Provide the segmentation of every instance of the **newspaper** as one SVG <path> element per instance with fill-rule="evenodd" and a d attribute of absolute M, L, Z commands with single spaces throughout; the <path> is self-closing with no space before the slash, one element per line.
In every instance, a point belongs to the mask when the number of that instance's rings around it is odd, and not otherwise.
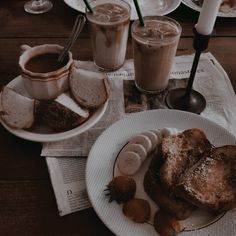
<path fill-rule="evenodd" d="M 86 193 L 86 189 L 84 177 L 84 166 L 82 163 L 86 163 L 86 158 L 81 158 L 87 156 L 91 147 L 100 134 L 109 126 L 113 123 L 129 113 L 152 109 L 167 108 L 164 100 L 168 90 L 160 95 L 148 95 L 140 93 L 136 88 L 134 82 L 134 77 L 133 60 L 127 60 L 123 67 L 119 70 L 111 73 L 106 73 L 112 84 L 112 95 L 107 110 L 101 120 L 89 130 L 80 135 L 70 139 L 58 142 L 44 144 L 41 155 L 46 157 L 48 167 L 58 206 L 60 216 L 67 214 L 86 208 L 90 206 Z M 236 133 L 236 97 L 230 81 L 226 73 L 211 53 L 206 53 L 201 56 L 193 87 L 198 91 L 206 98 L 207 105 L 201 116 L 205 117 L 217 123 L 225 128 L 233 134 Z M 171 77 L 168 89 L 179 87 L 185 87 L 187 82 L 186 80 L 189 76 L 193 59 L 193 55 L 188 56 L 180 56 L 175 58 L 175 62 L 172 69 Z M 97 71 L 92 62 L 76 62 L 80 68 Z M 68 167 L 68 171 L 64 171 L 64 166 Z"/>
<path fill-rule="evenodd" d="M 89 202 L 85 186 L 85 178 L 84 180 L 85 172 L 86 158 L 63 158 L 49 157 L 51 158 L 46 158 L 46 160 L 48 167 L 51 180 L 55 194 L 56 199 L 58 207 L 59 215 L 62 216 L 74 212 L 85 209 L 91 206 L 90 202 Z"/>

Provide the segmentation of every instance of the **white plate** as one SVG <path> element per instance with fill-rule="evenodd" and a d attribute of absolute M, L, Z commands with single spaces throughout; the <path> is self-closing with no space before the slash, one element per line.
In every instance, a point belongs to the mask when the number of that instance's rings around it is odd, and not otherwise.
<path fill-rule="evenodd" d="M 108 203 L 108 199 L 103 192 L 106 186 L 113 177 L 115 168 L 114 165 L 117 155 L 122 147 L 127 143 L 130 138 L 139 133 L 153 128 L 174 127 L 180 130 L 184 130 L 190 128 L 200 128 L 205 132 L 211 143 L 217 146 L 228 144 L 236 144 L 236 138 L 223 128 L 214 123 L 209 120 L 198 115 L 181 111 L 171 110 L 152 110 L 131 114 L 115 123 L 103 132 L 101 136 L 97 140 L 90 151 L 87 162 L 86 171 L 86 184 L 89 198 L 96 212 L 101 219 L 110 230 L 117 235 L 141 236 L 148 235 L 157 235 L 152 225 L 148 223 L 144 224 L 136 224 L 124 216 L 122 212 L 122 207 L 115 202 Z M 202 228 L 211 224 L 218 220 L 222 216 L 214 216 L 204 215 L 204 212 L 196 212 L 189 222 L 189 220 L 184 222 L 188 229 L 191 230 Z M 201 231 L 202 235 L 214 235 L 215 230 L 222 233 L 222 226 L 216 226 L 219 224 L 214 224 L 202 230 L 208 229 L 206 234 Z M 145 168 L 149 167 L 147 162 L 142 167 L 141 172 L 145 173 Z M 189 231 L 189 235 L 193 235 L 197 236 L 199 231 Z M 142 183 L 142 179 L 138 181 Z M 152 205 L 151 201 L 149 198 L 149 201 Z"/>
<path fill-rule="evenodd" d="M 164 15 L 168 14 L 173 11 L 180 5 L 181 1 L 182 0 L 166 0 L 166 6 L 162 9 L 160 9 L 158 5 L 156 0 L 139 0 L 139 5 L 143 16 L 158 15 Z M 65 3 L 72 8 L 80 12 L 85 13 L 85 5 L 83 0 L 64 0 Z M 133 0 L 124 0 L 127 2 L 131 5 L 132 10 L 131 11 L 131 20 L 133 20 L 138 19 L 138 18 L 134 5 Z"/>
<path fill-rule="evenodd" d="M 199 12 L 201 11 L 201 7 L 196 4 L 191 0 L 182 0 L 182 4 L 183 3 L 190 8 Z M 232 9 L 232 11 L 226 13 L 222 12 L 219 12 L 218 15 L 220 17 L 236 17 L 236 8 Z"/>
<path fill-rule="evenodd" d="M 56 132 L 52 130 L 45 126 L 34 126 L 30 129 L 29 130 L 19 129 L 15 129 L 8 126 L 5 122 L 0 119 L 1 124 L 11 133 L 21 138 L 32 141 L 43 142 L 51 142 L 58 141 L 70 138 L 82 133 L 92 127 L 103 115 L 107 107 L 108 103 L 108 100 L 107 102 L 93 113 L 88 120 L 79 126 L 73 129 L 63 132 Z M 7 85 L 9 87 L 22 94 L 22 95 L 29 96 L 26 91 L 23 85 L 21 76 L 18 76 Z"/>

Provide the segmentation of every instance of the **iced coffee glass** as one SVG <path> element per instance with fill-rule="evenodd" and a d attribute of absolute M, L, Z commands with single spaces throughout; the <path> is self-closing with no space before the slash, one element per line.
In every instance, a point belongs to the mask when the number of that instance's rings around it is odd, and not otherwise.
<path fill-rule="evenodd" d="M 124 1 L 120 0 L 97 0 L 90 3 L 94 13 L 90 13 L 86 8 L 87 21 L 88 20 L 93 53 L 93 58 L 95 63 L 100 69 L 109 71 L 119 69 L 123 65 L 125 58 L 126 53 L 127 41 L 129 29 L 130 15 L 131 8 L 129 4 Z"/>
<path fill-rule="evenodd" d="M 148 16 L 144 18 L 145 26 L 141 26 L 138 20 L 133 23 L 131 31 L 132 36 L 133 52 L 134 59 L 135 77 L 135 82 L 136 86 L 140 91 L 150 93 L 159 93 L 167 88 L 172 65 L 176 52 L 181 32 L 181 27 L 178 22 L 168 17 L 162 16 Z"/>

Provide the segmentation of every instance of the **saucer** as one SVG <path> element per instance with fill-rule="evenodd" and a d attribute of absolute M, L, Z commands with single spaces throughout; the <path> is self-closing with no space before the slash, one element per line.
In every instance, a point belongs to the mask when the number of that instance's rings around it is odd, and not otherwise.
<path fill-rule="evenodd" d="M 181 1 L 182 0 L 166 0 L 166 5 L 165 7 L 160 9 L 158 4 L 156 0 L 139 0 L 139 5 L 143 16 L 160 15 L 166 15 L 173 11 L 180 5 Z M 80 12 L 85 13 L 85 5 L 83 0 L 64 0 L 65 3 L 72 8 Z M 134 0 L 124 0 L 127 2 L 131 5 L 131 20 L 135 20 L 138 19 L 138 18 L 133 1 Z"/>
<path fill-rule="evenodd" d="M 201 7 L 196 4 L 191 0 L 182 0 L 183 5 L 184 4 L 188 7 L 194 10 L 199 12 L 201 11 Z M 218 17 L 236 17 L 236 7 L 235 9 L 231 9 L 233 10 L 229 12 L 220 12 L 218 13 Z"/>
<path fill-rule="evenodd" d="M 152 219 L 149 223 L 139 224 L 135 223 L 123 215 L 122 206 L 114 202 L 109 203 L 107 197 L 104 193 L 107 184 L 111 181 L 114 176 L 120 175 L 116 167 L 116 159 L 121 149 L 133 136 L 145 131 L 153 129 L 160 129 L 166 127 L 172 127 L 181 130 L 193 128 L 198 128 L 204 131 L 210 142 L 216 146 L 221 146 L 229 144 L 236 145 L 236 138 L 225 129 L 213 122 L 205 118 L 195 114 L 183 111 L 162 109 L 146 111 L 131 114 L 116 122 L 104 131 L 95 142 L 88 156 L 86 168 L 86 180 L 87 192 L 91 203 L 96 213 L 107 227 L 117 236 L 127 235 L 132 236 L 158 235 L 155 230 L 152 224 Z M 180 222 L 184 229 L 183 233 L 190 236 L 225 235 L 233 235 L 235 222 L 235 212 L 231 211 L 219 214 L 214 214 L 201 210 L 197 210 L 187 219 Z M 147 195 L 143 188 L 143 177 L 149 165 L 150 160 L 147 159 L 143 164 L 138 172 L 132 177 L 135 179 L 137 187 L 135 197 L 146 199 L 151 204 L 152 214 L 158 208 Z"/>
<path fill-rule="evenodd" d="M 77 127 L 67 131 L 63 132 L 56 132 L 51 129 L 43 124 L 39 125 L 35 125 L 31 128 L 26 130 L 24 129 L 15 129 L 8 126 L 4 121 L 0 119 L 0 121 L 4 128 L 14 135 L 27 140 L 39 142 L 51 142 L 58 141 L 70 138 L 80 134 L 84 132 L 90 128 L 100 120 L 100 119 L 103 115 L 108 105 L 108 101 L 105 102 L 107 103 L 105 103 L 100 107 L 89 117 L 87 121 Z M 29 96 L 25 89 L 23 85 L 22 78 L 21 76 L 18 76 L 10 82 L 7 86 L 13 89 L 17 92 L 25 96 Z"/>

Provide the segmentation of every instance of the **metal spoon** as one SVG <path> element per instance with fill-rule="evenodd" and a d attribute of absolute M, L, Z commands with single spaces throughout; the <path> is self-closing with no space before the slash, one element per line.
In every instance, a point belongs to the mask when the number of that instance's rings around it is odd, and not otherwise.
<path fill-rule="evenodd" d="M 71 48 L 75 42 L 78 36 L 82 30 L 86 21 L 86 20 L 85 16 L 81 15 L 78 15 L 76 19 L 71 33 L 68 39 L 67 45 L 65 46 L 59 56 L 57 61 L 60 62 L 62 62 L 67 54 L 68 52 Z"/>

